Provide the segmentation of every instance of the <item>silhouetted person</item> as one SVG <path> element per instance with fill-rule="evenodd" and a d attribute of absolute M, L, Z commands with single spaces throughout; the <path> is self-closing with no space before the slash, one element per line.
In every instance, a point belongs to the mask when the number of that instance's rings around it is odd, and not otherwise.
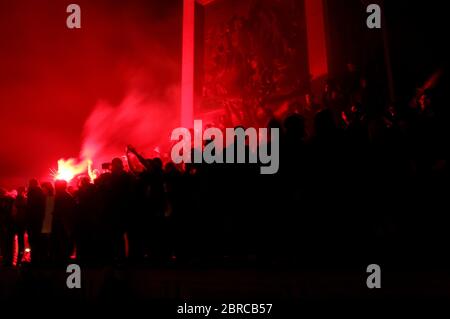
<path fill-rule="evenodd" d="M 25 187 L 19 187 L 17 190 L 17 195 L 14 202 L 15 212 L 14 220 L 15 224 L 15 232 L 18 237 L 18 252 L 17 263 L 20 264 L 23 258 L 25 247 L 25 235 L 27 228 L 27 204 L 26 191 Z"/>
<path fill-rule="evenodd" d="M 51 245 L 51 239 L 53 227 L 53 220 L 55 208 L 55 193 L 53 185 L 49 182 L 44 182 L 41 187 L 45 197 L 45 211 L 42 223 L 42 227 L 40 232 L 39 241 L 39 261 L 43 263 L 50 263 L 54 256 Z"/>
<path fill-rule="evenodd" d="M 134 218 L 130 222 L 130 253 L 133 258 L 147 256 L 159 261 L 167 257 L 167 239 L 163 239 L 167 234 L 167 226 L 165 213 L 166 203 L 163 179 L 162 161 L 158 158 L 150 159 L 146 159 L 136 151 L 133 147 L 129 146 L 129 151 L 135 155 L 143 166 L 144 170 L 138 174 L 136 189 L 137 194 L 136 199 L 137 206 L 134 212 Z"/>
<path fill-rule="evenodd" d="M 135 203 L 135 209 L 129 212 L 128 238 L 129 244 L 129 256 L 132 261 L 142 261 L 150 255 L 150 250 L 149 243 L 151 243 L 151 232 L 152 222 L 150 213 L 151 209 L 151 204 L 149 199 L 151 187 L 151 172 L 153 168 L 152 159 L 144 158 L 141 154 L 137 152 L 135 148 L 130 145 L 127 148 L 127 157 L 129 165 L 136 178 L 134 199 Z M 129 154 L 133 154 L 138 163 L 137 164 Z"/>
<path fill-rule="evenodd" d="M 276 203 L 273 208 L 275 210 L 282 210 L 284 213 L 278 226 L 284 229 L 283 242 L 282 246 L 285 250 L 284 253 L 291 256 L 293 250 L 299 249 L 305 252 L 305 247 L 308 240 L 307 236 L 309 221 L 308 223 L 309 213 L 300 208 L 307 203 L 306 202 L 309 197 L 306 192 L 308 188 L 308 176 L 310 165 L 310 161 L 306 141 L 305 119 L 296 113 L 287 117 L 283 124 L 285 130 L 284 139 L 282 140 L 280 152 L 280 167 L 281 179 L 278 183 L 279 195 L 285 198 L 280 202 Z M 267 184 L 266 188 L 273 187 Z M 269 225 L 271 224 L 270 219 L 268 219 Z"/>
<path fill-rule="evenodd" d="M 128 228 L 130 211 L 133 210 L 133 183 L 132 176 L 124 170 L 123 162 L 119 157 L 112 160 L 112 166 L 110 178 L 110 190 L 107 194 L 106 212 L 109 216 L 108 217 L 109 222 L 112 248 L 112 257 L 117 261 L 122 261 L 125 257 L 126 251 L 125 234 Z"/>
<path fill-rule="evenodd" d="M 150 245 L 154 255 L 159 259 L 164 261 L 168 256 L 168 239 L 166 239 L 167 233 L 167 219 L 165 214 L 166 210 L 166 196 L 164 187 L 163 172 L 163 164 L 160 158 L 152 158 L 152 169 L 150 173 L 150 187 L 151 187 L 149 200 L 150 202 L 150 213 L 152 220 L 153 239 Z"/>
<path fill-rule="evenodd" d="M 9 195 L 4 189 L 0 189 L 0 250 L 3 257 L 3 262 L 2 262 L 4 266 L 12 266 L 13 262 L 14 244 L 14 229 L 13 218 L 12 214 L 13 208 L 14 198 Z"/>
<path fill-rule="evenodd" d="M 74 248 L 73 241 L 75 212 L 76 204 L 74 199 L 71 194 L 67 190 L 67 182 L 63 180 L 55 181 L 55 193 L 54 212 L 52 222 L 52 249 L 56 263 L 64 263 L 68 261 Z"/>
<path fill-rule="evenodd" d="M 165 165 L 164 172 L 164 182 L 167 200 L 167 207 L 168 215 L 166 219 L 168 224 L 168 240 L 170 241 L 169 246 L 170 252 L 175 254 L 177 258 L 182 255 L 182 245 L 181 241 L 184 241 L 184 237 L 180 235 L 184 233 L 182 229 L 186 225 L 183 221 L 186 207 L 182 200 L 183 185 L 182 182 L 182 174 L 175 164 L 170 162 Z"/>
<path fill-rule="evenodd" d="M 27 220 L 27 229 L 29 242 L 31 250 L 31 259 L 32 263 L 39 262 L 40 248 L 40 238 L 41 232 L 45 211 L 45 196 L 37 180 L 32 178 L 29 183 L 27 195 L 27 206 L 26 210 Z"/>
<path fill-rule="evenodd" d="M 291 169 L 298 169 L 301 164 L 307 164 L 304 162 L 305 150 L 305 139 L 306 135 L 305 126 L 305 121 L 303 117 L 299 115 L 295 114 L 286 118 L 284 122 L 285 133 L 285 137 L 282 144 L 283 158 L 283 163 L 288 170 L 291 171 Z"/>
<path fill-rule="evenodd" d="M 95 208 L 97 219 L 94 225 L 95 233 L 95 241 L 99 244 L 94 247 L 96 259 L 101 263 L 111 263 L 113 259 L 113 252 L 112 231 L 111 204 L 111 195 L 112 189 L 111 172 L 105 172 L 96 178 L 94 183 L 95 189 Z"/>
<path fill-rule="evenodd" d="M 100 208 L 97 204 L 98 198 L 98 194 L 94 185 L 90 181 L 89 177 L 84 177 L 80 182 L 79 188 L 76 194 L 77 207 L 74 233 L 77 251 L 77 259 L 84 263 L 90 263 L 95 261 L 99 258 L 95 255 L 100 253 L 102 248 L 99 241 L 101 217 L 99 213 Z"/>

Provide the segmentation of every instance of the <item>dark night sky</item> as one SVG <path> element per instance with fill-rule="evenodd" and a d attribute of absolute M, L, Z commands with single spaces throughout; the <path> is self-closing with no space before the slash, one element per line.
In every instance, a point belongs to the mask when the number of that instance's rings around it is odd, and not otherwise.
<path fill-rule="evenodd" d="M 81 7 L 82 28 L 71 30 L 66 27 L 66 6 L 74 1 L 49 1 L 1 0 L 0 5 L 0 35 L 1 39 L 0 68 L 0 185 L 9 187 L 26 182 L 30 176 L 45 177 L 50 167 L 55 167 L 58 159 L 62 157 L 77 157 L 81 148 L 84 123 L 100 99 L 113 105 L 119 103 L 130 90 L 141 90 L 154 97 L 165 94 L 165 88 L 179 83 L 181 51 L 181 4 L 180 0 L 160 1 L 76 1 Z"/>

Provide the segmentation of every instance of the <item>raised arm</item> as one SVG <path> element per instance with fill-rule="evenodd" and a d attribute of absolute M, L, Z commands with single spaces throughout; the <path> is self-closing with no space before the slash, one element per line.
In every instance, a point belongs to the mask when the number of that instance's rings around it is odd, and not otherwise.
<path fill-rule="evenodd" d="M 150 170 L 150 166 L 148 162 L 142 155 L 138 153 L 134 147 L 130 145 L 128 145 L 127 148 L 127 156 L 128 162 L 130 162 L 129 157 L 129 153 L 131 153 L 135 155 L 139 161 L 145 168 L 146 170 Z"/>

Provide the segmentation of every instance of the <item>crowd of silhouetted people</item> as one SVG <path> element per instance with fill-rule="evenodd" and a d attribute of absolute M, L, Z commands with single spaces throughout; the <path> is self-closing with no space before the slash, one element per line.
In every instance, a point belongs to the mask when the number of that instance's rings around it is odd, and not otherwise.
<path fill-rule="evenodd" d="M 310 100 L 300 111 L 295 110 L 282 121 L 272 120 L 268 126 L 280 128 L 280 171 L 273 175 L 260 175 L 258 164 L 187 164 L 182 167 L 171 162 L 164 164 L 159 158 L 145 159 L 130 146 L 129 151 L 138 158 L 143 168 L 138 172 L 126 170 L 121 158 L 113 159 L 110 170 L 92 181 L 87 177 L 80 178 L 77 189 L 69 189 L 66 181 L 40 183 L 33 178 L 26 187 L 18 188 L 15 197 L 2 190 L 0 194 L 0 242 L 4 265 L 12 265 L 15 238 L 18 238 L 18 265 L 23 259 L 26 233 L 30 249 L 32 265 L 65 264 L 71 259 L 88 264 L 105 264 L 130 262 L 155 264 L 166 263 L 223 263 L 239 261 L 262 263 L 285 263 L 303 265 L 343 264 L 354 262 L 369 263 L 374 259 L 386 262 L 404 260 L 439 264 L 448 240 L 448 160 L 442 159 L 449 144 L 445 113 L 434 106 L 441 102 L 433 99 L 433 92 L 425 90 L 407 107 L 381 108 L 382 112 L 373 112 L 363 94 L 343 95 L 328 82 L 321 102 L 316 105 Z"/>

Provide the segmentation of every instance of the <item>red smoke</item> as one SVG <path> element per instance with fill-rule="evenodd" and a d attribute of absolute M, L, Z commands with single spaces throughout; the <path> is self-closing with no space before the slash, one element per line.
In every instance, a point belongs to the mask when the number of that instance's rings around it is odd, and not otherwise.
<path fill-rule="evenodd" d="M 80 158 L 93 161 L 95 167 L 104 162 L 108 162 L 114 157 L 119 157 L 124 155 L 126 145 L 131 144 L 148 156 L 154 156 L 153 151 L 155 148 L 166 149 L 170 141 L 170 134 L 173 128 L 178 127 L 178 119 L 174 113 L 166 111 L 171 109 L 173 105 L 179 105 L 179 89 L 174 87 L 168 91 L 167 96 L 161 100 L 147 97 L 141 93 L 136 92 L 132 92 L 128 95 L 117 105 L 112 105 L 106 102 L 99 102 L 87 120 L 84 129 L 84 140 L 82 149 L 80 154 Z"/>
<path fill-rule="evenodd" d="M 9 188 L 23 185 L 32 177 L 50 180 L 49 167 L 57 169 L 57 160 L 75 158 L 76 163 L 85 160 L 84 156 L 89 152 L 93 156 L 94 166 L 98 168 L 102 161 L 110 161 L 112 156 L 123 155 L 126 144 L 135 144 L 137 148 L 150 156 L 151 147 L 158 145 L 166 138 L 166 133 L 175 122 L 178 127 L 179 104 L 177 91 L 181 80 L 181 42 L 182 0 L 156 1 L 139 0 L 121 1 L 97 0 L 80 0 L 75 2 L 81 7 L 81 30 L 71 30 L 66 27 L 66 7 L 70 2 L 47 0 L 38 1 L 18 0 L 1 0 L 0 5 L 0 35 L 2 42 L 0 55 L 0 186 Z"/>

